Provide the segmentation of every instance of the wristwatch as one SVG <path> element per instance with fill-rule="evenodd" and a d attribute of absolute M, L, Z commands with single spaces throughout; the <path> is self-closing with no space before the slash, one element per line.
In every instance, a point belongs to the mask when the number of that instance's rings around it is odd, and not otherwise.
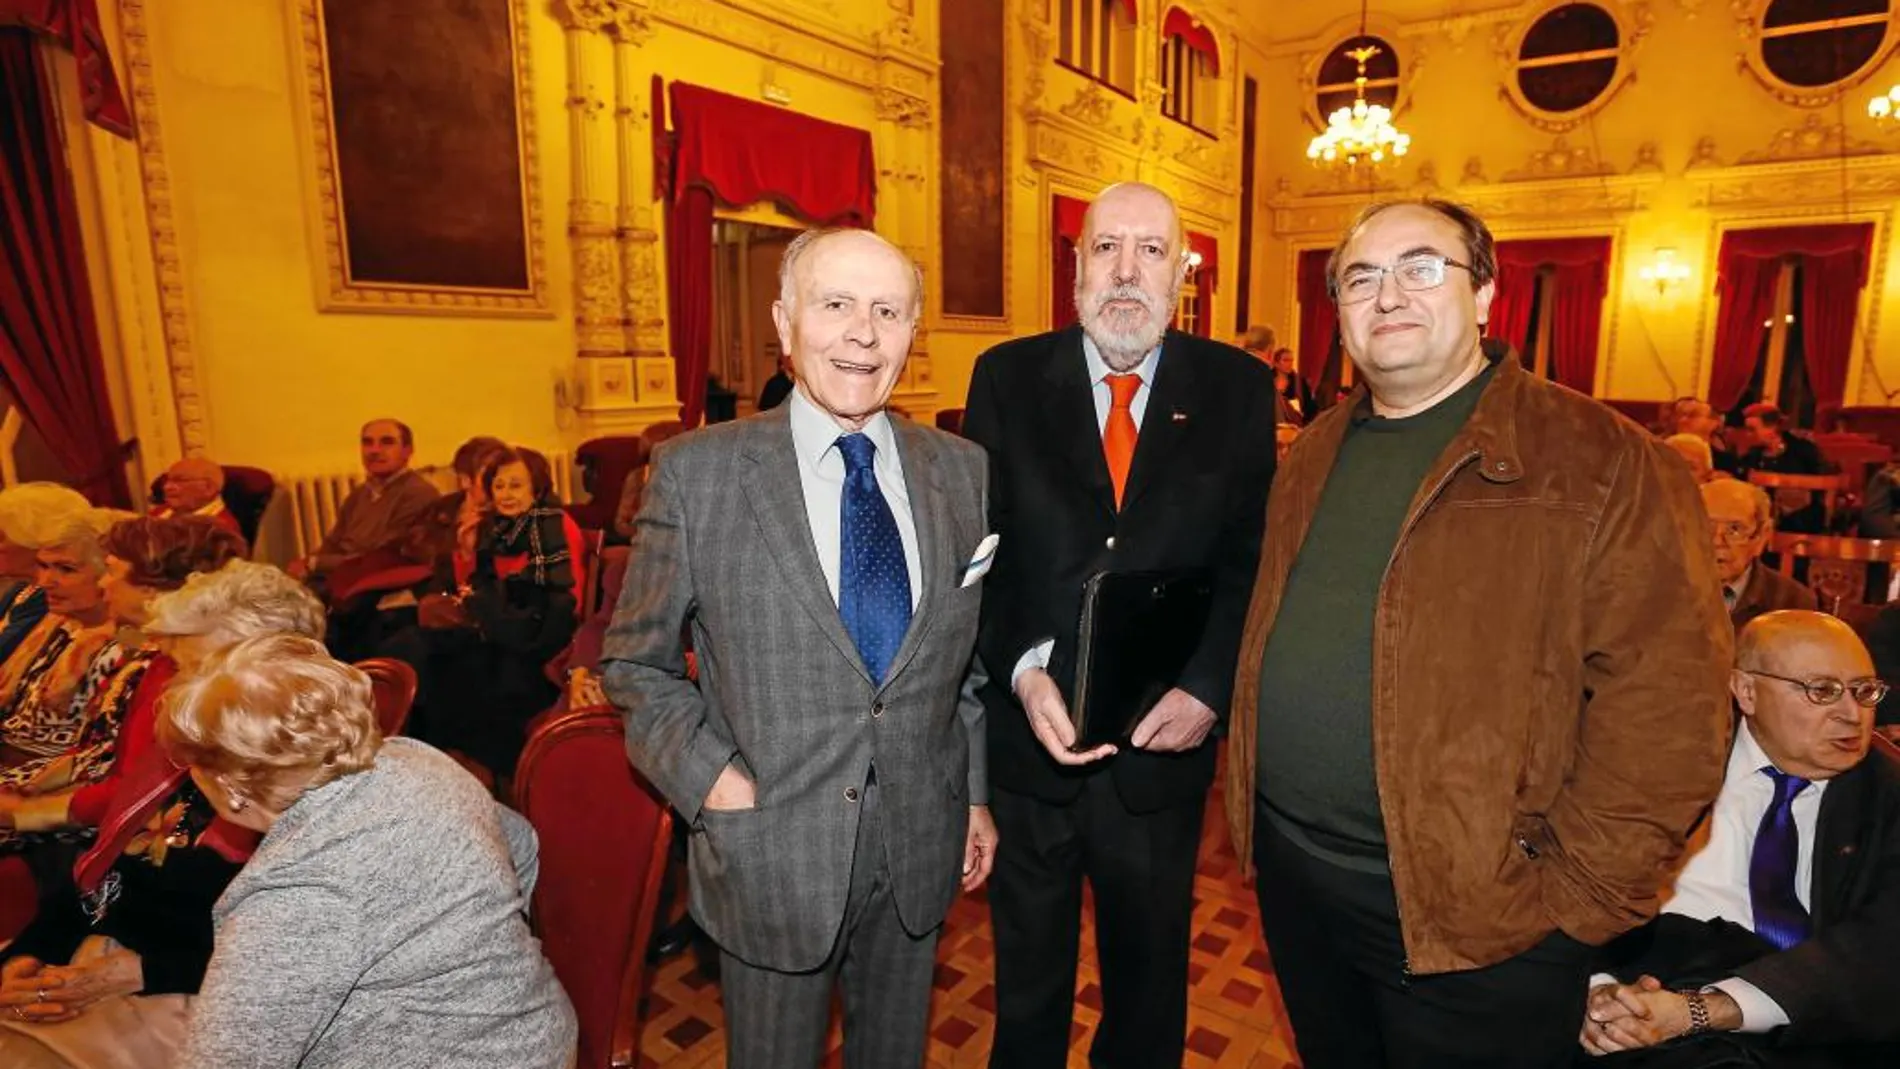
<path fill-rule="evenodd" d="M 1710 1030 L 1711 1019 L 1706 997 L 1701 991 L 1684 991 L 1678 993 L 1684 998 L 1690 1018 L 1690 1026 L 1686 1034 L 1691 1036 L 1703 1034 Z"/>

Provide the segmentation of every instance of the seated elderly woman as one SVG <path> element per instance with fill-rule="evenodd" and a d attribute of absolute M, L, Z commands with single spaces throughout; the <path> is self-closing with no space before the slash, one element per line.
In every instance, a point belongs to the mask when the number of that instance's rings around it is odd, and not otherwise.
<path fill-rule="evenodd" d="M 439 566 L 433 590 L 418 606 L 419 629 L 390 643 L 384 651 L 416 664 L 422 684 L 413 734 L 442 748 L 464 754 L 499 779 L 510 776 L 525 741 L 526 722 L 555 702 L 560 690 L 547 676 L 545 666 L 567 645 L 577 626 L 576 582 L 571 551 L 579 534 L 552 491 L 551 473 L 544 457 L 530 449 L 510 449 L 494 454 L 482 475 L 482 489 L 490 504 L 471 562 L 452 557 Z"/>
<path fill-rule="evenodd" d="M 111 791 L 123 734 L 127 748 L 137 750 L 149 736 L 154 705 L 175 672 L 174 664 L 137 633 L 149 618 L 149 604 L 156 595 L 181 588 L 194 573 L 215 571 L 244 553 L 243 539 L 209 517 L 189 516 L 167 519 L 139 518 L 118 522 L 104 535 L 105 571 L 102 589 L 110 620 L 124 631 L 101 648 L 71 702 L 78 732 L 66 750 L 45 761 L 18 765 L 0 777 L 0 842 L 9 828 L 25 833 L 93 826 Z"/>
<path fill-rule="evenodd" d="M 92 509 L 85 496 L 67 487 L 47 482 L 34 482 L 0 489 L 0 585 L 0 662 L 8 659 L 16 650 L 25 636 L 47 614 L 45 594 L 35 583 L 38 550 L 59 538 L 72 519 Z"/>
<path fill-rule="evenodd" d="M 256 832 L 224 821 L 155 740 L 156 717 L 126 722 L 110 782 L 111 794 L 93 810 L 88 791 L 72 804 L 72 816 L 98 825 L 98 842 L 53 885 L 41 889 L 41 908 L 31 924 L 0 956 L 0 1066 L 21 1069 L 171 1069 L 182 1040 L 189 1002 L 202 980 L 212 947 L 211 907 L 257 843 Z M 214 573 L 193 574 L 182 589 L 151 599 L 142 630 L 186 672 L 245 638 L 281 633 L 314 638 L 324 633 L 324 609 L 308 588 L 274 567 L 236 559 Z"/>
<path fill-rule="evenodd" d="M 450 759 L 419 741 L 380 738 L 367 676 L 331 658 L 317 641 L 280 636 L 243 642 L 177 685 L 159 720 L 160 741 L 225 818 L 263 833 L 262 844 L 216 905 L 214 953 L 189 1021 L 180 1067 L 356 1066 L 562 1069 L 573 1057 L 578 1030 L 573 1010 L 526 922 L 521 866 L 491 800 L 476 781 Z"/>

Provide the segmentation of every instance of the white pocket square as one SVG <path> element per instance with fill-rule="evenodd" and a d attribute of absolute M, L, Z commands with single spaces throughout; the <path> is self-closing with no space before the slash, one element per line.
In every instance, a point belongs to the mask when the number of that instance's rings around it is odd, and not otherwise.
<path fill-rule="evenodd" d="M 958 589 L 970 587 L 980 580 L 991 569 L 1000 540 L 999 534 L 991 533 L 980 542 L 971 560 L 966 566 Z"/>

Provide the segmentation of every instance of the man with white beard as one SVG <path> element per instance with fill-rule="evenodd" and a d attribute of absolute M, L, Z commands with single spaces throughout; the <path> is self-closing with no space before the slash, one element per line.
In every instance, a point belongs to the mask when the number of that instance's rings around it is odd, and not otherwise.
<path fill-rule="evenodd" d="M 990 452 L 990 528 L 1000 538 L 986 583 L 977 647 L 991 680 L 984 690 L 993 814 L 1002 840 L 989 895 L 995 936 L 997 1026 L 990 1066 L 1052 1069 L 1066 1064 L 1072 1018 L 1084 876 L 1094 892 L 1103 1014 L 1089 1055 L 1092 1067 L 1179 1067 L 1185 1041 L 1189 931 L 1195 863 L 1205 801 L 1229 702 L 1240 632 L 1258 559 L 1267 491 L 1273 474 L 1275 401 L 1271 369 L 1235 348 L 1168 330 L 1187 267 L 1181 222 L 1171 199 L 1151 186 L 1127 182 L 1104 190 L 1089 208 L 1077 253 L 1076 326 L 999 345 L 977 360 L 963 432 Z M 1208 569 L 1216 590 L 1208 622 L 1183 672 L 1125 739 L 1078 751 L 1071 714 L 1083 583 L 1097 572 Z"/>

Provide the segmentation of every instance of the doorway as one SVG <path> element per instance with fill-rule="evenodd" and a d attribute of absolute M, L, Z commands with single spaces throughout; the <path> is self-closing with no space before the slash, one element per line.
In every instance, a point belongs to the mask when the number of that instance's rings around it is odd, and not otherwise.
<path fill-rule="evenodd" d="M 758 411 L 760 394 L 779 366 L 780 347 L 770 308 L 779 295 L 778 270 L 785 248 L 800 231 L 787 227 L 717 218 L 713 224 L 712 298 L 713 332 L 708 388 L 708 422 L 747 416 Z"/>

